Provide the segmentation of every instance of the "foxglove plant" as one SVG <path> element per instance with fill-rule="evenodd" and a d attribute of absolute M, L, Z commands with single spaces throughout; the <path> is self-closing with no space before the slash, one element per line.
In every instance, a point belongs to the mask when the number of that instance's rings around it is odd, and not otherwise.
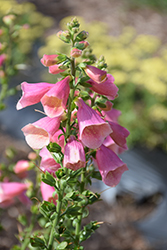
<path fill-rule="evenodd" d="M 89 45 L 87 41 L 88 33 L 85 31 L 79 31 L 79 21 L 75 18 L 67 24 L 67 30 L 58 32 L 58 37 L 64 42 L 72 46 L 68 55 L 57 53 L 53 55 L 44 55 L 40 62 L 46 67 L 48 67 L 49 73 L 54 74 L 60 73 L 61 79 L 54 84 L 48 83 L 22 83 L 23 95 L 16 106 L 18 110 L 39 102 L 42 104 L 45 114 L 43 118 L 31 124 L 26 125 L 22 130 L 30 147 L 39 151 L 39 155 L 42 159 L 38 164 L 39 172 L 38 177 L 41 196 L 35 199 L 43 200 L 38 204 L 39 210 L 45 222 L 40 233 L 34 231 L 32 236 L 31 234 L 25 235 L 21 249 L 26 249 L 29 243 L 28 239 L 30 238 L 30 243 L 32 247 L 49 250 L 58 249 L 68 249 L 79 250 L 83 249 L 82 242 L 89 238 L 91 235 L 100 225 L 97 221 L 92 221 L 83 227 L 82 223 L 82 219 L 88 216 L 88 211 L 87 206 L 97 202 L 100 198 L 100 194 L 94 193 L 86 187 L 91 183 L 91 178 L 101 179 L 107 186 L 114 187 L 119 183 L 122 175 L 128 169 L 126 164 L 121 160 L 117 154 L 127 150 L 126 139 L 130 132 L 118 124 L 119 110 L 114 110 L 111 101 L 118 97 L 118 89 L 114 82 L 114 77 L 106 72 L 107 66 L 103 58 L 96 62 L 96 66 L 92 66 L 95 62 L 95 56 L 90 53 L 85 53 Z"/>

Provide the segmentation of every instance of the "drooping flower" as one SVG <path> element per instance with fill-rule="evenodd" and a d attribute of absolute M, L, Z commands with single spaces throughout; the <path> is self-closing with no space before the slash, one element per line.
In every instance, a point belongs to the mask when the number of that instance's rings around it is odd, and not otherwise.
<path fill-rule="evenodd" d="M 125 128 L 117 123 L 109 121 L 109 125 L 110 125 L 113 132 L 110 134 L 111 138 L 115 141 L 115 143 L 121 147 L 125 148 L 127 147 L 126 144 L 126 138 L 129 136 L 130 132 Z"/>
<path fill-rule="evenodd" d="M 53 88 L 52 88 L 42 97 L 41 102 L 43 106 L 45 113 L 51 118 L 60 116 L 64 111 L 66 109 L 66 105 L 68 98 L 70 90 L 69 84 L 70 80 L 70 76 L 67 76 L 67 77 L 60 81 L 55 84 Z"/>
<path fill-rule="evenodd" d="M 70 169 L 75 170 L 85 167 L 86 162 L 84 149 L 82 143 L 76 140 L 74 136 L 70 136 L 68 141 L 65 146 L 64 153 L 64 157 L 63 166 Z"/>
<path fill-rule="evenodd" d="M 65 68 L 66 69 L 62 68 L 64 69 L 60 68 L 64 65 L 62 63 L 58 63 L 60 64 L 57 64 L 49 66 L 49 73 L 54 74 L 58 74 L 63 72 L 67 69 Z"/>
<path fill-rule="evenodd" d="M 82 54 L 82 50 L 78 49 L 74 47 L 75 48 L 72 48 L 70 53 L 72 57 L 76 58 L 81 56 Z"/>
<path fill-rule="evenodd" d="M 113 151 L 103 145 L 101 145 L 101 147 L 97 150 L 96 155 L 96 159 L 99 170 L 102 177 L 103 182 L 107 185 L 113 187 L 117 185 L 120 181 L 121 177 L 124 172 L 128 170 L 127 166 Z"/>
<path fill-rule="evenodd" d="M 41 157 L 40 167 L 42 171 L 45 171 L 43 172 L 47 171 L 51 174 L 55 175 L 55 172 L 61 167 L 60 164 L 59 164 L 55 161 L 53 157 L 46 147 L 44 147 L 40 152 L 39 154 Z"/>
<path fill-rule="evenodd" d="M 25 107 L 38 103 L 46 92 L 54 86 L 54 84 L 44 83 L 46 82 L 36 83 L 30 83 L 24 82 L 21 84 L 22 92 L 23 92 L 22 96 L 18 102 L 16 106 L 16 109 L 19 110 Z"/>
<path fill-rule="evenodd" d="M 92 79 L 89 79 L 87 82 L 93 86 L 89 88 L 91 89 L 91 90 L 99 94 L 104 95 L 108 98 L 108 99 L 113 100 L 118 96 L 118 89 L 119 91 L 118 87 L 114 84 L 114 80 L 115 80 L 113 76 L 111 74 L 107 74 L 107 77 L 103 82 L 99 83 L 96 81 Z"/>
<path fill-rule="evenodd" d="M 28 145 L 34 149 L 40 149 L 48 145 L 54 135 L 58 130 L 60 125 L 60 121 L 61 117 L 52 118 L 46 117 L 44 117 L 37 121 L 31 124 L 32 123 L 30 123 L 22 128 L 22 130 L 24 134 Z"/>
<path fill-rule="evenodd" d="M 104 140 L 103 145 L 110 149 L 116 154 L 118 155 L 122 153 L 127 150 L 128 150 L 127 144 L 124 144 L 124 147 L 121 147 L 117 145 L 113 139 L 109 136 L 106 136 L 108 137 Z"/>
<path fill-rule="evenodd" d="M 107 80 L 107 72 L 102 70 L 100 70 L 100 69 L 90 65 L 87 65 L 85 69 L 84 69 L 86 73 L 93 81 L 97 83 L 101 83 Z"/>
<path fill-rule="evenodd" d="M 41 187 L 40 185 L 41 191 L 41 192 L 43 200 L 53 203 L 56 205 L 57 203 L 58 196 L 56 193 L 53 197 L 53 194 L 55 190 L 56 189 L 52 186 L 45 184 L 47 183 L 41 182 Z"/>
<path fill-rule="evenodd" d="M 102 110 L 102 112 L 101 112 L 104 117 L 104 120 L 114 122 L 118 122 L 118 119 L 121 114 L 121 111 L 113 108 L 111 110 L 107 111 Z"/>
<path fill-rule="evenodd" d="M 79 137 L 83 144 L 88 147 L 94 149 L 100 147 L 104 140 L 112 131 L 112 130 L 108 123 L 103 120 L 97 113 L 97 112 L 87 105 L 85 103 L 81 98 L 79 98 L 77 103 L 78 105 L 78 110 L 77 115 L 79 127 Z"/>
<path fill-rule="evenodd" d="M 10 205 L 14 203 L 14 198 L 20 195 L 26 190 L 28 189 L 29 185 L 29 183 L 10 182 L 1 182 L 0 185 L 0 207 L 5 207 Z"/>
<path fill-rule="evenodd" d="M 41 60 L 41 63 L 45 66 L 47 67 L 50 66 L 57 64 L 58 60 L 57 59 L 58 55 L 57 54 L 49 55 L 44 54 Z"/>

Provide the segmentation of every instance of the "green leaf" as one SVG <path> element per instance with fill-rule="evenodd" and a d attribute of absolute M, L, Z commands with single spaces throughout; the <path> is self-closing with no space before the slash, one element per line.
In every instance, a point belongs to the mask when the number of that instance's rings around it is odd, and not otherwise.
<path fill-rule="evenodd" d="M 47 184 L 51 186 L 55 186 L 56 181 L 54 177 L 48 172 L 46 170 L 45 174 L 42 174 L 42 181 Z"/>
<path fill-rule="evenodd" d="M 19 215 L 18 217 L 18 221 L 24 226 L 26 226 L 28 222 L 27 223 L 27 219 L 25 215 Z"/>
<path fill-rule="evenodd" d="M 66 249 L 66 248 L 68 244 L 66 241 L 61 242 L 57 247 L 57 250 L 61 250 Z"/>
<path fill-rule="evenodd" d="M 51 152 L 55 152 L 57 153 L 61 152 L 61 147 L 55 142 L 50 142 L 48 146 L 47 145 L 47 149 Z"/>
<path fill-rule="evenodd" d="M 38 237 L 32 237 L 34 238 L 30 238 L 30 242 L 33 247 L 41 247 L 39 248 L 44 249 L 46 246 L 44 240 Z"/>

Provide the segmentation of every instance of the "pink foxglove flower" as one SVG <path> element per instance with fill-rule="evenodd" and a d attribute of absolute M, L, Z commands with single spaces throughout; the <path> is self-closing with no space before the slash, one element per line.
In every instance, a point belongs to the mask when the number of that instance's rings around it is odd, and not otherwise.
<path fill-rule="evenodd" d="M 68 98 L 70 90 L 69 84 L 70 80 L 70 76 L 67 76 L 67 77 L 60 81 L 55 84 L 53 88 L 52 88 L 42 97 L 41 102 L 43 106 L 45 113 L 51 118 L 60 116 L 64 111 L 66 109 L 66 105 Z"/>
<path fill-rule="evenodd" d="M 114 77 L 112 75 L 108 74 L 107 73 L 107 77 L 104 82 L 99 83 L 93 79 L 88 80 L 87 82 L 91 84 L 93 86 L 89 88 L 91 89 L 91 90 L 99 94 L 104 95 L 108 97 L 108 99 L 113 100 L 118 96 L 118 93 L 117 93 L 119 89 L 118 88 L 113 82 L 114 82 Z"/>
<path fill-rule="evenodd" d="M 73 58 L 76 58 L 81 56 L 82 54 L 82 50 L 76 48 L 72 48 L 71 51 L 71 53 L 70 53 Z"/>
<path fill-rule="evenodd" d="M 86 162 L 84 149 L 82 143 L 76 140 L 74 136 L 70 136 L 68 141 L 65 146 L 64 153 L 64 157 L 63 166 L 70 169 L 75 170 L 85 167 Z"/>
<path fill-rule="evenodd" d="M 117 145 L 113 139 L 109 136 L 106 136 L 108 137 L 104 140 L 103 145 L 110 149 L 116 154 L 118 155 L 122 153 L 127 150 L 128 150 L 128 148 L 126 144 L 124 144 L 124 147 L 121 147 Z"/>
<path fill-rule="evenodd" d="M 58 74 L 63 72 L 67 69 L 62 69 L 60 68 L 64 65 L 61 63 L 60 64 L 56 64 L 51 66 L 49 66 L 49 73 L 54 74 Z"/>
<path fill-rule="evenodd" d="M 0 57 L 0 65 L 1 67 L 4 61 L 5 61 L 7 57 L 6 54 L 1 54 Z"/>
<path fill-rule="evenodd" d="M 6 182 L 2 183 L 1 181 L 0 186 L 0 207 L 5 207 L 12 204 L 14 202 L 14 198 L 22 194 L 24 191 L 28 189 L 29 185 L 28 183 L 24 184 L 26 183 L 10 182 Z"/>
<path fill-rule="evenodd" d="M 44 147 L 40 152 L 39 154 L 41 157 L 42 158 L 40 163 L 40 167 L 44 172 L 47 171 L 52 174 L 54 175 L 55 172 L 61 167 L 60 164 L 56 163 L 56 162 L 53 157 L 51 153 L 50 153 L 46 147 Z"/>
<path fill-rule="evenodd" d="M 113 187 L 117 185 L 120 181 L 121 177 L 124 172 L 128 170 L 127 165 L 123 162 L 120 159 L 113 151 L 103 145 L 101 145 L 101 147 L 97 150 L 96 155 L 96 159 L 99 170 L 102 177 L 103 182 L 107 185 Z"/>
<path fill-rule="evenodd" d="M 59 128 L 60 125 L 60 121 L 61 117 L 51 118 L 47 117 L 45 117 L 41 119 L 31 124 L 31 123 L 23 127 L 22 130 L 24 134 L 28 145 L 34 149 L 40 149 L 48 145 L 52 139 L 52 138 Z"/>
<path fill-rule="evenodd" d="M 19 160 L 14 167 L 14 171 L 19 177 L 24 178 L 25 178 L 27 174 L 27 170 L 28 170 L 30 166 L 29 161 L 25 160 Z"/>
<path fill-rule="evenodd" d="M 117 123 L 113 122 L 110 121 L 109 123 L 111 127 L 111 129 L 114 131 L 110 134 L 111 138 L 115 141 L 115 143 L 121 147 L 125 148 L 127 147 L 126 144 L 126 137 L 128 137 L 130 133 L 128 130 Z"/>
<path fill-rule="evenodd" d="M 101 83 L 107 80 L 107 72 L 102 70 L 100 70 L 100 69 L 90 65 L 87 65 L 85 69 L 84 69 L 86 73 L 93 81 L 97 83 Z"/>
<path fill-rule="evenodd" d="M 56 193 L 53 197 L 53 194 L 55 190 L 55 188 L 46 184 L 43 182 L 41 182 L 41 192 L 43 200 L 53 203 L 56 205 L 57 204 L 56 202 L 58 198 L 58 196 Z"/>
<path fill-rule="evenodd" d="M 114 122 L 118 122 L 118 119 L 121 114 L 121 111 L 113 108 L 111 110 L 107 111 L 103 111 L 101 112 L 104 117 L 104 120 Z"/>
<path fill-rule="evenodd" d="M 77 103 L 78 105 L 78 110 L 77 115 L 79 127 L 79 133 L 80 139 L 83 143 L 86 146 L 93 149 L 100 147 L 104 140 L 112 131 L 112 130 L 108 123 L 103 120 L 97 113 L 97 112 L 87 105 L 85 103 L 81 98 L 79 98 Z"/>
<path fill-rule="evenodd" d="M 58 60 L 56 58 L 59 56 L 57 54 L 49 55 L 44 54 L 42 60 L 41 58 L 41 63 L 45 66 L 47 67 L 50 66 L 57 64 Z"/>
<path fill-rule="evenodd" d="M 108 100 L 107 100 L 105 104 L 107 106 L 104 108 L 100 108 L 101 110 L 106 111 L 110 111 L 112 109 L 113 105 L 113 103 Z"/>
<path fill-rule="evenodd" d="M 44 83 L 46 82 L 36 83 L 32 83 L 32 84 L 25 82 L 24 81 L 21 85 L 22 90 L 23 94 L 21 98 L 18 102 L 16 107 L 18 111 L 19 110 L 23 108 L 37 103 L 40 102 L 40 101 L 43 96 L 48 90 L 54 86 L 54 84 Z"/>

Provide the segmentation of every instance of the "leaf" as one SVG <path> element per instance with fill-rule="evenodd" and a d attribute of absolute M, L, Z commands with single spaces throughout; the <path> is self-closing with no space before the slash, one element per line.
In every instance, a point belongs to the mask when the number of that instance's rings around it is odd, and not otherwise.
<path fill-rule="evenodd" d="M 57 250 L 61 250 L 66 249 L 66 248 L 68 244 L 66 241 L 61 242 L 57 247 Z"/>

